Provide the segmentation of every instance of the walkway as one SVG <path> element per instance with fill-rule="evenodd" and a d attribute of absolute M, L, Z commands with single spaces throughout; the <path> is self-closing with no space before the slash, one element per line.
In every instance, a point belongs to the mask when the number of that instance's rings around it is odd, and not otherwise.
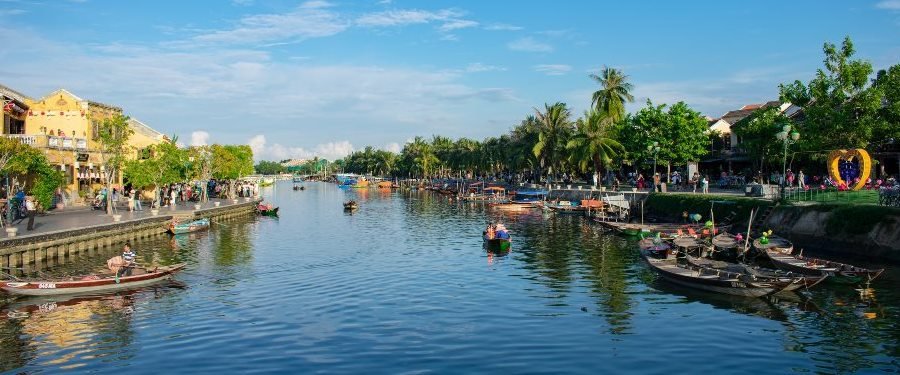
<path fill-rule="evenodd" d="M 14 221 L 12 227 L 18 228 L 17 237 L 21 237 L 44 234 L 54 232 L 84 228 L 93 226 L 114 223 L 113 219 L 103 211 L 93 210 L 88 207 L 76 207 L 59 210 L 54 210 L 35 216 L 34 230 L 30 231 L 26 230 L 28 219 Z M 174 210 L 169 207 L 162 207 L 159 211 L 159 216 L 190 215 L 195 211 L 194 201 L 189 204 L 178 204 Z M 143 211 L 130 212 L 126 209 L 118 209 L 116 213 L 122 215 L 121 222 L 152 217 L 150 210 L 145 206 Z M 219 199 L 210 199 L 210 201 L 202 204 L 200 209 L 215 208 L 215 202 L 220 202 L 220 208 L 235 204 L 231 200 Z M 238 204 L 246 203 L 243 198 L 238 201 Z M 0 232 L 0 236 L 6 237 L 6 232 Z"/>

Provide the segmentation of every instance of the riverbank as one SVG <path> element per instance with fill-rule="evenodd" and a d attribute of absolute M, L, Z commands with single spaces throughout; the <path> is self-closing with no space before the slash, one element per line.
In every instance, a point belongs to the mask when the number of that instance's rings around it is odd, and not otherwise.
<path fill-rule="evenodd" d="M 702 221 L 709 220 L 712 207 L 717 222 L 733 223 L 732 232 L 746 232 L 751 209 L 755 212 L 753 230 L 770 230 L 791 240 L 797 248 L 812 249 L 819 252 L 878 261 L 900 262 L 900 209 L 875 205 L 833 204 L 798 204 L 776 205 L 771 200 L 719 195 L 679 194 L 666 193 L 662 194 L 650 194 L 646 201 L 647 216 L 661 221 L 682 222 L 684 213 L 702 215 Z"/>
<path fill-rule="evenodd" d="M 192 204 L 179 206 L 173 209 L 164 206 L 156 216 L 148 210 L 141 212 L 124 212 L 119 222 L 106 215 L 95 211 L 79 210 L 68 212 L 60 212 L 38 218 L 39 226 L 32 232 L 21 235 L 0 239 L 0 267 L 11 269 L 15 275 L 43 269 L 68 262 L 74 257 L 89 256 L 109 247 L 118 246 L 127 241 L 133 241 L 163 235 L 171 222 L 205 218 L 223 220 L 253 214 L 259 199 L 241 199 L 236 201 L 228 200 L 217 200 L 197 205 Z"/>

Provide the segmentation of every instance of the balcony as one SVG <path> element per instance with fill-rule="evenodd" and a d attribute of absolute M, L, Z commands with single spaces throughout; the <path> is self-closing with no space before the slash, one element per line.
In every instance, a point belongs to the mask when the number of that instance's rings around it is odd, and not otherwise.
<path fill-rule="evenodd" d="M 62 137 L 47 135 L 6 134 L 2 136 L 19 140 L 22 143 L 37 148 L 45 148 L 61 150 L 67 150 L 88 151 L 88 144 L 87 139 L 83 138 Z"/>

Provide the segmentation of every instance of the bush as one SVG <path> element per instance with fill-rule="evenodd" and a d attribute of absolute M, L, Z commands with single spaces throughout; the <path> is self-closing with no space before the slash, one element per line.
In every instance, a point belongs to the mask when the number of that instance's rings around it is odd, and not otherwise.
<path fill-rule="evenodd" d="M 654 193 L 649 195 L 646 201 L 646 208 L 651 214 L 670 221 L 681 221 L 684 210 L 691 214 L 697 213 L 703 216 L 703 221 L 710 220 L 710 208 L 713 207 L 715 216 L 717 222 L 733 215 L 734 223 L 746 223 L 749 218 L 751 209 L 757 209 L 761 211 L 772 205 L 772 201 L 750 198 L 737 197 L 730 195 L 711 195 L 705 194 L 673 193 L 658 194 Z M 757 211 L 756 215 L 761 214 Z"/>
<path fill-rule="evenodd" d="M 866 205 L 821 205 L 815 209 L 821 211 L 830 211 L 831 215 L 826 224 L 826 232 L 830 235 L 838 235 L 842 234 L 857 235 L 866 234 L 876 225 L 883 222 L 896 220 L 891 217 L 900 217 L 900 208 Z"/>

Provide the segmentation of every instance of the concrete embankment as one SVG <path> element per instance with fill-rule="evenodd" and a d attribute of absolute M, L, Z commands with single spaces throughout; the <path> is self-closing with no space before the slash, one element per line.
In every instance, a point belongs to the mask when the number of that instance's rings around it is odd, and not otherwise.
<path fill-rule="evenodd" d="M 812 206 L 780 206 L 775 209 L 765 224 L 768 228 L 791 239 L 796 247 L 830 253 L 882 261 L 900 262 L 900 209 L 875 206 L 836 206 L 814 205 Z"/>
<path fill-rule="evenodd" d="M 646 203 L 648 215 L 663 221 L 681 222 L 684 213 L 702 215 L 702 221 L 710 220 L 710 209 L 714 207 L 716 222 L 728 221 L 733 224 L 731 232 L 745 232 L 751 209 L 757 214 L 752 227 L 753 232 L 769 230 L 794 242 L 796 248 L 804 249 L 818 253 L 828 253 L 877 261 L 900 262 L 900 209 L 873 205 L 829 204 L 794 205 L 780 205 L 773 207 L 773 202 L 769 200 L 720 195 L 682 194 L 651 194 Z"/>
<path fill-rule="evenodd" d="M 173 219 L 181 221 L 190 219 L 207 218 L 216 221 L 220 221 L 253 214 L 258 201 L 245 201 L 238 203 L 190 211 L 177 211 L 170 214 L 164 208 L 159 215 L 111 223 L 81 227 L 18 237 L 0 239 L 0 267 L 13 270 L 15 275 L 34 270 L 40 270 L 70 262 L 80 257 L 86 257 L 104 253 L 111 249 L 117 250 L 124 242 L 140 240 L 164 235 Z"/>

